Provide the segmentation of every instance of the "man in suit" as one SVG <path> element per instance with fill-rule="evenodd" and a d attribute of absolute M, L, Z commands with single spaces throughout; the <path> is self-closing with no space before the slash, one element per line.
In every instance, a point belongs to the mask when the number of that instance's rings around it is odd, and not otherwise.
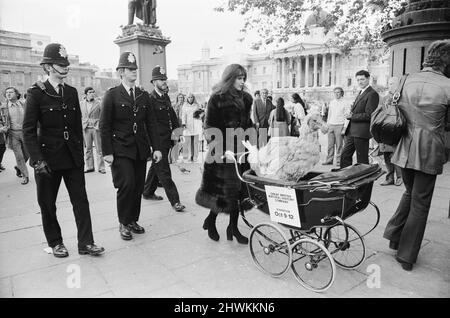
<path fill-rule="evenodd" d="M 255 99 L 253 105 L 252 116 L 254 120 L 255 127 L 258 132 L 259 147 L 263 147 L 267 142 L 268 130 L 269 126 L 269 122 L 268 122 L 271 111 L 275 108 L 271 101 L 268 97 L 268 89 L 261 89 L 261 98 Z"/>
<path fill-rule="evenodd" d="M 356 72 L 356 80 L 361 90 L 352 106 L 351 111 L 347 118 L 349 121 L 348 125 L 345 130 L 345 134 L 344 147 L 341 154 L 340 167 L 343 168 L 352 165 L 352 156 L 356 150 L 357 162 L 368 164 L 369 162 L 368 154 L 369 150 L 369 141 L 371 137 L 370 130 L 370 121 L 372 112 L 378 107 L 379 101 L 379 94 L 369 85 L 370 79 L 370 74 L 364 70 Z"/>
<path fill-rule="evenodd" d="M 82 122 L 86 151 L 86 161 L 85 159 L 86 168 L 85 173 L 93 172 L 94 170 L 93 143 L 95 146 L 97 155 L 98 169 L 99 173 L 106 174 L 105 167 L 101 149 L 101 140 L 99 128 L 100 112 L 100 102 L 95 97 L 95 90 L 91 87 L 87 87 L 85 90 L 85 99 L 81 103 Z"/>
<path fill-rule="evenodd" d="M 137 74 L 136 56 L 131 52 L 125 52 L 120 55 L 119 63 L 116 69 L 121 77 L 121 84 L 107 91 L 104 97 L 101 109 L 100 125 L 102 148 L 105 162 L 111 165 L 114 188 L 117 188 L 117 208 L 119 223 L 119 232 L 122 240 L 131 240 L 133 237 L 131 233 L 140 234 L 144 233 L 145 229 L 137 223 L 139 219 L 141 207 L 141 197 L 144 185 L 147 160 L 152 156 L 151 151 L 152 146 L 154 162 L 159 162 L 162 157 L 155 116 L 148 93 L 136 86 Z"/>
<path fill-rule="evenodd" d="M 69 253 L 64 245 L 56 214 L 56 200 L 61 181 L 63 178 L 72 203 L 78 231 L 78 254 L 101 255 L 105 249 L 94 244 L 88 198 L 86 193 L 85 184 L 83 152 L 83 138 L 81 116 L 78 94 L 76 89 L 64 83 L 64 79 L 68 76 L 69 64 L 67 52 L 61 44 L 52 43 L 46 46 L 41 64 L 50 78 L 45 82 L 38 82 L 28 90 L 23 125 L 23 133 L 25 146 L 30 155 L 30 164 L 35 170 L 35 176 L 38 202 L 40 206 L 44 232 L 49 246 L 53 251 L 54 257 L 67 257 Z"/>
<path fill-rule="evenodd" d="M 179 194 L 175 184 L 172 179 L 168 158 L 169 151 L 172 146 L 172 132 L 179 127 L 179 122 L 168 95 L 167 76 L 164 68 L 157 66 L 152 70 L 152 82 L 154 89 L 150 94 L 151 106 L 156 116 L 158 130 L 161 143 L 162 157 L 161 163 L 153 161 L 148 172 L 143 193 L 143 198 L 149 200 L 161 200 L 164 198 L 154 194 L 160 181 L 173 208 L 177 212 L 182 212 L 186 207 L 180 203 Z"/>

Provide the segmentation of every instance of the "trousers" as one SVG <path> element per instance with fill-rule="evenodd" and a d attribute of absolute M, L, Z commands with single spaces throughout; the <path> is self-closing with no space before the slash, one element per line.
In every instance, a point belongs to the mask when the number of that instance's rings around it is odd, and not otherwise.
<path fill-rule="evenodd" d="M 353 164 L 352 158 L 355 151 L 357 156 L 357 163 L 369 164 L 368 154 L 369 150 L 369 139 L 349 136 L 344 137 L 344 144 L 341 155 L 340 166 L 342 169 Z"/>
<path fill-rule="evenodd" d="M 424 173 L 416 170 L 401 168 L 403 180 L 406 188 L 395 213 L 391 218 L 387 224 L 383 237 L 391 241 L 398 243 L 397 257 L 406 262 L 411 263 L 415 263 L 419 252 L 424 234 L 437 176 Z"/>
<path fill-rule="evenodd" d="M 59 244 L 63 243 L 61 231 L 57 218 L 56 211 L 56 201 L 62 178 L 63 179 L 69 195 L 73 208 L 77 229 L 78 247 L 82 247 L 86 245 L 94 243 L 89 205 L 85 185 L 85 177 L 83 167 L 53 171 L 50 177 L 46 177 L 35 174 L 35 179 L 37 187 L 37 193 L 38 203 L 40 207 L 43 227 L 47 242 L 50 247 L 54 247 Z"/>
<path fill-rule="evenodd" d="M 327 157 L 326 162 L 328 162 L 333 163 L 335 152 L 335 147 L 336 149 L 336 162 L 338 166 L 340 165 L 340 161 L 343 142 L 343 137 L 341 133 L 343 127 L 343 123 L 342 125 L 329 125 L 328 128 L 329 128 L 328 133 L 328 142 Z"/>
<path fill-rule="evenodd" d="M 21 172 L 23 177 L 29 177 L 28 168 L 27 170 L 26 162 L 28 161 L 29 157 L 28 153 L 24 147 L 23 134 L 21 130 L 10 130 L 8 131 L 10 146 L 15 156 L 16 162 L 18 168 Z"/>
<path fill-rule="evenodd" d="M 95 169 L 94 163 L 93 148 L 94 143 L 95 145 L 97 155 L 98 171 L 105 170 L 105 165 L 102 154 L 101 143 L 100 131 L 93 128 L 85 128 L 84 131 L 84 137 L 86 148 L 86 155 L 85 161 L 87 170 Z"/>
<path fill-rule="evenodd" d="M 169 201 L 172 206 L 176 203 L 180 203 L 179 194 L 175 184 L 172 179 L 170 167 L 168 160 L 169 149 L 161 149 L 162 154 L 162 158 L 160 162 L 157 163 L 153 160 L 150 168 L 147 175 L 144 188 L 143 195 L 148 196 L 153 194 L 156 190 L 158 185 L 158 181 L 161 182 Z"/>

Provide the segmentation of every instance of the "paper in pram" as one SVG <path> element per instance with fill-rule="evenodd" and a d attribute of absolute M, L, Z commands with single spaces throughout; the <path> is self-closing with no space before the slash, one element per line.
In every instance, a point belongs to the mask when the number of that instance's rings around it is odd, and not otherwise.
<path fill-rule="evenodd" d="M 300 228 L 301 227 L 301 223 L 298 209 L 296 193 L 295 189 L 285 188 L 286 187 L 267 186 L 266 184 L 265 189 L 271 220 L 271 221 Z"/>

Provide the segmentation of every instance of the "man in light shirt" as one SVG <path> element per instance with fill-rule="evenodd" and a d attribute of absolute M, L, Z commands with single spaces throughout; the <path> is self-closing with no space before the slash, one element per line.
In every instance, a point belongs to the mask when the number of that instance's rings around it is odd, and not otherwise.
<path fill-rule="evenodd" d="M 334 157 L 336 151 L 336 165 L 339 166 L 340 162 L 341 153 L 343 142 L 342 130 L 344 125 L 345 119 L 345 114 L 349 107 L 346 103 L 343 98 L 344 92 L 341 87 L 336 87 L 333 92 L 335 97 L 329 104 L 327 120 L 328 130 L 328 153 L 327 158 L 323 165 L 332 165 Z"/>
<path fill-rule="evenodd" d="M 29 177 L 28 170 L 26 166 L 26 163 L 29 157 L 28 153 L 25 148 L 24 144 L 22 128 L 24 116 L 24 105 L 20 98 L 20 94 L 16 88 L 12 87 L 8 87 L 5 91 L 6 102 L 4 106 L 0 109 L 1 117 L 5 119 L 2 125 L 0 124 L 7 135 L 7 145 L 12 149 L 16 159 L 17 166 L 15 166 L 17 176 L 22 178 L 21 184 L 26 185 L 29 181 Z"/>

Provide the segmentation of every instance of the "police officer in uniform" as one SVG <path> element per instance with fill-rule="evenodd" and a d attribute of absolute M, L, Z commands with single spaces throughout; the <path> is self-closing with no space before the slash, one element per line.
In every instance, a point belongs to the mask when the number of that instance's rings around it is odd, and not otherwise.
<path fill-rule="evenodd" d="M 38 82 L 28 90 L 23 125 L 24 144 L 30 155 L 30 165 L 34 168 L 37 188 L 37 196 L 41 211 L 44 232 L 49 246 L 53 251 L 54 257 L 67 257 L 69 253 L 64 245 L 56 214 L 56 200 L 61 181 L 63 179 L 69 194 L 75 216 L 78 233 L 78 254 L 101 255 L 105 249 L 94 244 L 89 206 L 85 185 L 83 143 L 83 138 L 81 114 L 77 90 L 63 82 L 69 71 L 68 56 L 64 47 L 57 43 L 52 43 L 46 46 L 41 64 L 50 78 L 45 82 Z"/>
<path fill-rule="evenodd" d="M 154 161 L 149 169 L 145 183 L 143 195 L 144 199 L 151 200 L 162 200 L 163 198 L 155 194 L 159 182 L 161 183 L 172 206 L 176 212 L 182 212 L 186 207 L 180 203 L 179 194 L 175 184 L 172 179 L 168 158 L 169 151 L 172 146 L 172 131 L 179 127 L 179 122 L 168 95 L 167 77 L 164 69 L 157 65 L 152 71 L 152 83 L 155 89 L 150 93 L 151 105 L 156 115 L 159 135 L 160 136 L 162 155 L 162 160 L 158 163 Z"/>
<path fill-rule="evenodd" d="M 147 161 L 151 156 L 151 146 L 153 150 L 153 160 L 158 163 L 162 158 L 154 111 L 150 106 L 151 102 L 148 93 L 135 85 L 137 78 L 137 67 L 135 55 L 130 52 L 123 52 L 120 57 L 119 64 L 116 69 L 121 77 L 121 84 L 107 91 L 103 99 L 100 121 L 101 140 L 104 159 L 111 167 L 114 186 L 117 190 L 117 209 L 120 226 L 119 230 L 122 240 L 132 240 L 132 233 L 141 234 L 146 231 L 138 223 L 141 206 L 141 197 L 144 185 Z"/>

